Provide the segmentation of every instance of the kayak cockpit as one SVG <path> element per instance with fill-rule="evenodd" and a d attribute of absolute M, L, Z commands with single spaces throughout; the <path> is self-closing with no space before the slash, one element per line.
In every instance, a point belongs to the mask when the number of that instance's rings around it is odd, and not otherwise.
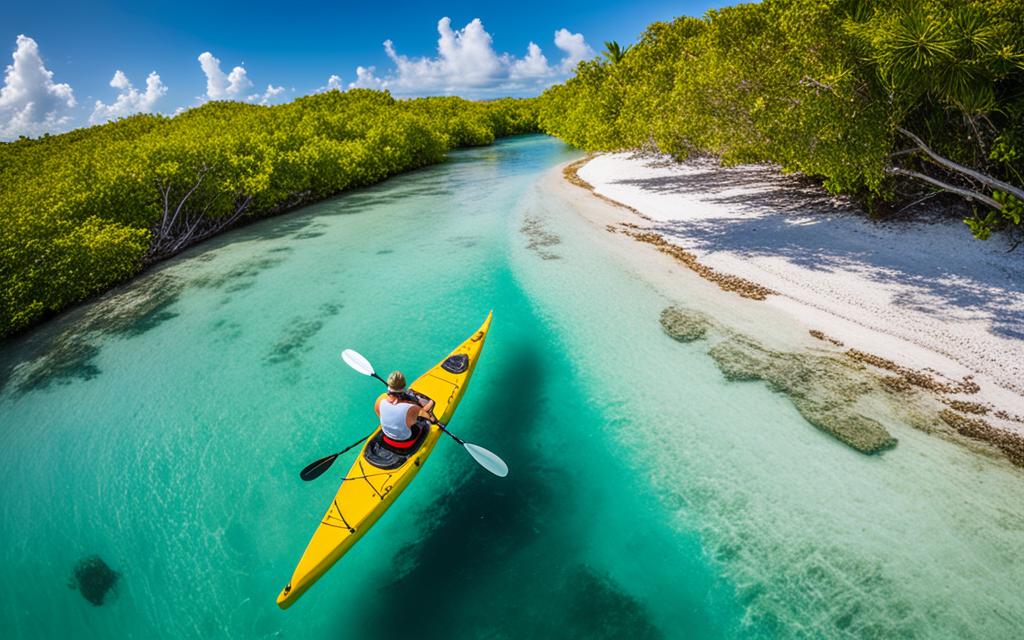
<path fill-rule="evenodd" d="M 419 451 L 430 430 L 430 424 L 421 420 L 416 440 L 409 448 L 399 450 L 388 445 L 384 440 L 384 433 L 380 430 L 369 440 L 363 452 L 363 458 L 374 467 L 384 470 L 390 470 L 399 468 L 410 458 Z"/>

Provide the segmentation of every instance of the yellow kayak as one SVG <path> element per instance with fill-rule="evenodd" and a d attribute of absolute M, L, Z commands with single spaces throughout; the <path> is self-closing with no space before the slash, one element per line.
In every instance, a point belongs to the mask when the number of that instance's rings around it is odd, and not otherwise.
<path fill-rule="evenodd" d="M 305 550 L 289 582 L 277 597 L 277 604 L 283 609 L 288 608 L 356 543 L 394 502 L 415 477 L 441 437 L 441 429 L 434 424 L 421 436 L 419 445 L 407 459 L 381 460 L 380 454 L 393 455 L 379 448 L 380 426 L 369 438 L 342 483 L 335 497 Z M 447 357 L 412 383 L 410 389 L 435 401 L 434 415 L 443 423 L 448 422 L 464 394 L 473 373 L 490 327 L 492 317 L 489 313 L 482 326 Z"/>

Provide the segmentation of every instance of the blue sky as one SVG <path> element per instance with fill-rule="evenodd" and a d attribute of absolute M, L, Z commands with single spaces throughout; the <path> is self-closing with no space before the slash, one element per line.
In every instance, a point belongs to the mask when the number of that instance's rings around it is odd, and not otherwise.
<path fill-rule="evenodd" d="M 728 2 L 701 1 L 608 3 L 599 1 L 472 3 L 333 2 L 316 5 L 253 2 L 242 5 L 158 0 L 146 3 L 109 2 L 83 3 L 17 3 L 7 8 L 0 30 L 0 53 L 8 66 L 0 96 L 0 139 L 59 131 L 140 111 L 174 112 L 209 99 L 233 99 L 276 104 L 329 86 L 347 88 L 352 85 L 385 88 L 400 96 L 451 94 L 480 98 L 502 95 L 534 95 L 546 86 L 563 79 L 577 60 L 601 50 L 604 40 L 632 43 L 648 23 L 685 14 L 697 15 Z M 383 42 L 392 42 L 389 56 Z"/>

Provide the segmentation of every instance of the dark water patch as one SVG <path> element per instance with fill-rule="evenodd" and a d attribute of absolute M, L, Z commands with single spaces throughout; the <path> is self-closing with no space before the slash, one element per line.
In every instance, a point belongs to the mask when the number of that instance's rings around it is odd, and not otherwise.
<path fill-rule="evenodd" d="M 48 388 L 52 383 L 67 384 L 77 380 L 87 381 L 99 376 L 100 370 L 94 362 L 104 335 L 120 335 L 131 338 L 144 334 L 178 316 L 171 309 L 177 302 L 184 288 L 183 281 L 162 272 L 141 279 L 128 288 L 114 290 L 97 301 L 65 316 L 62 322 L 42 328 L 21 344 L 21 348 L 9 358 L 5 358 L 2 368 L 18 393 Z"/>
<path fill-rule="evenodd" d="M 236 293 L 250 289 L 256 285 L 256 278 L 248 278 L 246 279 L 242 279 L 223 287 L 222 290 L 226 293 Z"/>
<path fill-rule="evenodd" d="M 536 431 L 542 427 L 546 368 L 536 348 L 524 343 L 510 355 L 483 405 L 491 422 L 474 437 L 508 461 L 512 473 L 505 480 L 488 475 L 466 456 L 455 457 L 454 468 L 429 470 L 452 478 L 449 490 L 422 509 L 423 521 L 432 524 L 416 542 L 394 553 L 394 578 L 382 586 L 380 595 L 369 600 L 356 629 L 365 635 L 382 638 L 408 638 L 409 629 L 400 624 L 379 624 L 393 617 L 395 603 L 400 603 L 404 620 L 417 620 L 417 636 L 425 638 L 509 636 L 519 619 L 536 614 L 544 600 L 550 600 L 551 585 L 561 583 L 561 557 L 570 550 L 571 542 L 553 538 L 548 523 L 558 520 L 555 504 L 557 481 L 552 475 L 531 473 L 528 463 L 538 456 L 530 444 Z M 552 631 L 538 615 L 532 622 L 542 637 L 551 637 Z M 499 575 L 502 587 L 485 583 Z M 527 636 L 528 628 L 520 626 L 518 635 Z M 430 594 L 444 594 L 440 600 Z M 452 446 L 449 441 L 437 446 Z"/>
<path fill-rule="evenodd" d="M 257 256 L 241 263 L 222 273 L 208 275 L 191 280 L 193 285 L 204 288 L 221 289 L 232 291 L 237 291 L 251 287 L 255 284 L 255 280 L 261 273 L 282 263 L 285 259 L 275 256 Z"/>
<path fill-rule="evenodd" d="M 93 555 L 81 559 L 74 568 L 68 584 L 69 588 L 79 591 L 86 600 L 95 606 L 102 606 L 107 596 L 115 587 L 121 575 L 112 569 L 99 555 Z"/>
<path fill-rule="evenodd" d="M 283 239 L 289 239 L 315 223 L 315 212 L 320 209 L 315 204 L 313 208 L 273 217 L 254 220 L 255 224 L 242 227 L 233 232 L 233 239 L 225 239 L 215 238 L 216 246 L 250 240 L 261 242 Z"/>
<path fill-rule="evenodd" d="M 115 298 L 108 301 L 90 319 L 89 330 L 119 334 L 133 337 L 141 335 L 180 315 L 170 310 L 179 300 L 185 287 L 185 283 L 176 277 L 159 274 L 135 286 Z"/>
<path fill-rule="evenodd" d="M 316 231 L 311 231 L 307 232 L 303 232 L 295 235 L 293 237 L 300 240 L 307 239 L 311 239 L 323 236 L 326 232 Z"/>
<path fill-rule="evenodd" d="M 301 354 L 310 351 L 309 340 L 323 328 L 324 322 L 318 319 L 296 319 L 290 326 L 286 334 L 275 343 L 270 352 L 264 359 L 268 364 L 279 364 L 289 362 L 297 362 Z"/>
<path fill-rule="evenodd" d="M 453 196 L 455 193 L 452 189 L 431 184 L 419 184 L 407 175 L 408 184 L 393 182 L 383 186 L 369 188 L 359 193 L 344 194 L 332 203 L 331 207 L 320 213 L 347 214 L 360 212 L 369 209 L 401 203 L 411 198 L 444 198 Z"/>
<path fill-rule="evenodd" d="M 155 328 L 164 322 L 179 317 L 179 313 L 166 310 L 148 315 L 135 324 L 124 332 L 127 335 L 136 336 Z"/>
<path fill-rule="evenodd" d="M 323 303 L 318 309 L 318 313 L 319 317 L 332 317 L 339 314 L 344 305 L 340 303 Z"/>
<path fill-rule="evenodd" d="M 530 217 L 525 219 L 520 229 L 527 239 L 527 249 L 536 252 L 543 260 L 550 260 L 559 259 L 562 257 L 550 249 L 561 243 L 561 238 L 555 234 L 548 232 L 544 227 L 543 223 L 540 218 Z"/>
<path fill-rule="evenodd" d="M 219 254 L 215 251 L 209 250 L 190 257 L 189 259 L 194 261 L 203 263 L 212 261 L 218 258 Z"/>
<path fill-rule="evenodd" d="M 267 250 L 268 253 L 284 253 L 293 252 L 294 248 L 290 246 L 281 246 L 273 248 Z"/>
<path fill-rule="evenodd" d="M 376 252 L 377 255 L 386 255 L 394 253 L 394 249 L 381 249 Z"/>
<path fill-rule="evenodd" d="M 635 640 L 660 639 L 662 635 L 651 622 L 648 611 L 638 600 L 619 588 L 607 575 L 603 575 L 584 565 L 580 565 L 570 573 L 563 587 L 564 597 L 569 603 L 565 610 L 567 618 L 565 628 L 573 630 L 563 637 L 587 639 L 612 639 L 629 638 Z"/>
<path fill-rule="evenodd" d="M 212 324 L 212 328 L 218 335 L 219 342 L 231 342 L 239 338 L 242 334 L 242 326 L 239 322 L 226 320 L 222 318 L 216 321 Z"/>
<path fill-rule="evenodd" d="M 76 380 L 87 381 L 98 377 L 102 371 L 92 362 L 101 349 L 91 342 L 80 339 L 73 335 L 66 339 L 60 339 L 52 345 L 51 349 L 46 355 L 30 364 L 19 378 L 16 390 L 21 393 L 48 388 L 52 384 L 69 384 Z"/>
<path fill-rule="evenodd" d="M 121 326 L 112 330 L 125 336 L 136 337 L 156 328 L 165 322 L 181 315 L 169 309 L 178 302 L 180 294 L 180 287 L 172 294 L 168 291 L 157 299 L 153 299 L 151 305 L 137 316 L 131 320 L 125 319 Z"/>
<path fill-rule="evenodd" d="M 477 246 L 481 239 L 479 236 L 454 236 L 450 238 L 451 242 L 460 248 L 467 249 Z"/>

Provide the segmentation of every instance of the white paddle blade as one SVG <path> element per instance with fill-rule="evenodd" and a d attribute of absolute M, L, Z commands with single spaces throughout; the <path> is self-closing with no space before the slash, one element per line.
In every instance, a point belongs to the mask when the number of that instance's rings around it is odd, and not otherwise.
<path fill-rule="evenodd" d="M 509 470 L 507 465 L 498 456 L 486 449 L 477 445 L 465 443 L 464 447 L 475 460 L 488 471 L 499 477 L 503 477 L 507 476 Z"/>
<path fill-rule="evenodd" d="M 363 375 L 372 376 L 375 372 L 369 361 L 356 351 L 350 349 L 346 349 L 341 354 L 341 359 L 352 368 Z"/>

